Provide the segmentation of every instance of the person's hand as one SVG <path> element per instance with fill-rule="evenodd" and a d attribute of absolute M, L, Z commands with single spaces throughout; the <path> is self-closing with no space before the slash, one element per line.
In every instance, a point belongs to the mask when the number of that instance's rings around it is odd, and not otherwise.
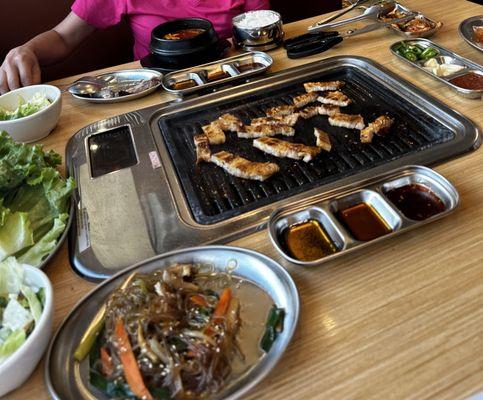
<path fill-rule="evenodd" d="M 3 63 L 0 68 L 0 94 L 3 94 L 11 90 L 24 86 L 41 83 L 41 73 L 38 60 L 34 52 L 24 45 L 11 50 L 7 55 Z"/>

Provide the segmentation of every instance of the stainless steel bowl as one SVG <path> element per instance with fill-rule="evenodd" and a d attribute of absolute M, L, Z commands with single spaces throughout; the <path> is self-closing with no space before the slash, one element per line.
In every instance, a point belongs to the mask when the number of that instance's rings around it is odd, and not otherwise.
<path fill-rule="evenodd" d="M 244 49 L 245 50 L 253 50 L 266 51 L 277 47 L 282 43 L 284 34 L 282 20 L 280 14 L 274 11 L 268 10 L 263 10 L 271 13 L 277 17 L 277 21 L 267 25 L 262 25 L 255 28 L 244 28 L 240 26 L 240 22 L 250 13 L 255 13 L 258 11 L 251 11 L 238 15 L 232 19 L 233 32 L 235 45 Z"/>

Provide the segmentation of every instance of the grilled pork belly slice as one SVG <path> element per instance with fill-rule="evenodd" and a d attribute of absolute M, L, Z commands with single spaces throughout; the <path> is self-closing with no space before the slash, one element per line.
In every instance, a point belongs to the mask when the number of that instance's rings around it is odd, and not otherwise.
<path fill-rule="evenodd" d="M 386 134 L 389 129 L 392 125 L 394 121 L 393 119 L 384 115 L 379 117 L 373 122 L 369 123 L 367 127 L 360 131 L 360 139 L 362 143 L 368 143 L 372 142 L 373 136 L 375 134 L 382 136 L 382 135 Z"/>
<path fill-rule="evenodd" d="M 331 116 L 340 113 L 340 109 L 339 106 L 328 104 L 321 104 L 317 109 L 319 115 L 326 115 Z"/>
<path fill-rule="evenodd" d="M 305 119 L 309 119 L 317 115 L 318 115 L 318 107 L 316 106 L 310 106 L 302 109 L 298 112 L 300 116 L 301 117 Z"/>
<path fill-rule="evenodd" d="M 279 135 L 290 136 L 294 136 L 296 130 L 292 127 L 287 125 L 259 125 L 255 126 L 249 125 L 251 126 L 244 126 L 241 130 L 237 132 L 238 137 L 241 138 L 253 139 L 263 137 L 269 137 Z"/>
<path fill-rule="evenodd" d="M 339 91 L 334 91 L 318 96 L 317 100 L 322 103 L 325 104 L 330 104 L 343 107 L 348 105 L 352 102 L 351 101 L 345 94 Z"/>
<path fill-rule="evenodd" d="M 218 124 L 223 131 L 233 131 L 235 132 L 239 130 L 243 125 L 243 123 L 235 116 L 231 114 L 227 113 L 226 113 L 222 115 L 217 119 Z"/>
<path fill-rule="evenodd" d="M 317 101 L 318 93 L 312 92 L 314 93 L 305 93 L 297 96 L 293 98 L 293 102 L 296 107 L 299 108 L 303 107 L 313 102 Z"/>
<path fill-rule="evenodd" d="M 329 117 L 328 120 L 330 125 L 335 126 L 342 127 L 350 129 L 358 129 L 360 130 L 364 128 L 364 121 L 362 115 L 355 115 L 339 113 Z"/>
<path fill-rule="evenodd" d="M 281 125 L 294 126 L 298 120 L 299 116 L 299 112 L 287 115 L 279 115 L 272 117 L 262 117 L 254 118 L 251 122 L 251 126 L 268 125 Z"/>
<path fill-rule="evenodd" d="M 196 150 L 197 159 L 197 163 L 202 162 L 202 161 L 209 162 L 210 160 L 211 155 L 211 151 L 209 147 L 209 142 L 208 137 L 204 134 L 194 135 L 194 142 Z"/>
<path fill-rule="evenodd" d="M 314 134 L 316 138 L 316 145 L 326 151 L 329 152 L 331 151 L 331 143 L 329 135 L 324 131 L 320 129 L 315 127 L 314 130 Z"/>
<path fill-rule="evenodd" d="M 315 82 L 310 82 L 304 83 L 304 87 L 306 91 L 306 92 L 310 93 L 311 92 L 328 91 L 332 91 L 340 89 L 345 84 L 344 81 L 340 81 L 336 80 L 338 81 Z"/>
<path fill-rule="evenodd" d="M 211 156 L 210 161 L 223 169 L 230 174 L 242 178 L 263 181 L 267 179 L 279 171 L 279 168 L 277 164 L 268 162 L 254 162 L 225 151 L 221 151 Z"/>
<path fill-rule="evenodd" d="M 303 161 L 308 162 L 312 160 L 316 155 L 320 153 L 321 149 L 317 147 L 304 145 L 299 143 L 293 143 L 278 139 L 263 137 L 265 138 L 260 138 L 253 141 L 253 146 L 267 153 L 277 157 L 285 157 L 298 160 L 302 159 Z"/>
<path fill-rule="evenodd" d="M 207 138 L 208 138 L 209 144 L 215 145 L 224 143 L 226 139 L 225 135 L 223 131 L 216 120 L 208 125 L 203 126 L 202 129 Z"/>
<path fill-rule="evenodd" d="M 292 105 L 281 105 L 283 106 L 272 107 L 266 110 L 266 114 L 268 117 L 272 117 L 280 115 L 286 115 L 293 114 L 295 111 L 295 107 Z"/>

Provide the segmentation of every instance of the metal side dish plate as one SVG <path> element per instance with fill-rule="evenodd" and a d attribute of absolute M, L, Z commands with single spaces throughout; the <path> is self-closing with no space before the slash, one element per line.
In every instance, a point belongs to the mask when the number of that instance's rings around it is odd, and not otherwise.
<path fill-rule="evenodd" d="M 277 364 L 292 338 L 298 321 L 300 304 L 297 289 L 289 274 L 275 261 L 257 252 L 234 247 L 216 246 L 207 246 L 176 251 L 162 255 L 140 263 L 114 276 L 97 287 L 77 304 L 59 327 L 51 343 L 46 357 L 45 370 L 45 382 L 52 398 L 60 400 L 107 399 L 104 395 L 100 395 L 89 383 L 89 357 L 80 363 L 74 360 L 73 354 L 84 332 L 110 293 L 119 287 L 132 272 L 147 273 L 164 269 L 176 263 L 200 264 L 213 266 L 217 271 L 230 274 L 237 279 L 237 291 L 240 301 L 240 318 L 245 320 L 241 329 L 245 329 L 246 333 L 239 332 L 240 347 L 242 351 L 259 345 L 258 338 L 264 334 L 265 324 L 254 323 L 255 315 L 265 321 L 271 306 L 275 305 L 285 311 L 282 331 L 278 333 L 268 353 L 261 352 L 257 358 L 250 357 L 252 362 L 232 374 L 221 391 L 211 398 L 216 399 L 237 399 L 261 381 Z M 244 283 L 249 284 L 252 289 L 244 295 L 240 294 Z"/>
<path fill-rule="evenodd" d="M 444 217 L 455 210 L 459 203 L 459 195 L 453 185 L 443 177 L 429 168 L 420 166 L 408 166 L 358 183 L 349 187 L 343 187 L 297 206 L 287 206 L 274 212 L 270 218 L 268 229 L 270 240 L 279 253 L 289 262 L 305 266 L 315 266 L 399 234 Z M 310 246 L 321 247 L 306 232 L 297 232 L 288 237 L 289 229 L 300 229 L 301 225 L 314 221 L 321 233 L 320 244 L 328 243 L 326 252 L 317 248 L 311 252 Z M 372 210 L 375 216 L 372 227 L 369 219 L 360 213 L 351 215 L 346 210 L 356 211 L 355 207 L 359 207 L 363 205 Z M 377 224 L 380 220 L 385 226 L 385 231 L 378 230 Z"/>

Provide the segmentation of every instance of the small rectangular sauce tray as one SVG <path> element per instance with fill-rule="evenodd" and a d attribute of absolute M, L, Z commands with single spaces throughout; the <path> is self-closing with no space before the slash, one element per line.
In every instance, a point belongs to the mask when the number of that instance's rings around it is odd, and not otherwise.
<path fill-rule="evenodd" d="M 165 90 L 176 95 L 181 96 L 222 85 L 226 85 L 238 80 L 262 73 L 268 69 L 273 63 L 273 59 L 267 54 L 263 52 L 258 51 L 254 52 L 249 52 L 209 63 L 181 70 L 164 75 L 162 84 Z"/>
<path fill-rule="evenodd" d="M 483 97 L 483 90 L 475 90 L 462 88 L 449 81 L 452 79 L 464 75 L 471 72 L 479 75 L 483 75 L 483 67 L 443 47 L 438 45 L 432 41 L 427 39 L 412 39 L 393 43 L 390 47 L 391 52 L 400 59 L 414 67 L 419 69 L 429 75 L 447 85 L 459 94 L 460 96 L 468 98 L 479 99 Z M 396 49 L 402 44 L 419 45 L 425 48 L 431 47 L 439 51 L 439 55 L 434 57 L 439 64 L 451 64 L 460 65 L 464 68 L 448 76 L 439 76 L 424 67 L 424 63 L 429 60 L 423 60 L 411 61 L 399 54 Z"/>
<path fill-rule="evenodd" d="M 355 185 L 340 188 L 325 194 L 310 203 L 295 207 L 287 206 L 274 212 L 271 216 L 268 225 L 269 236 L 272 243 L 279 253 L 289 262 L 304 266 L 313 266 L 321 264 L 348 253 L 444 217 L 453 211 L 459 205 L 459 195 L 453 185 L 442 176 L 429 168 L 421 166 L 409 166 L 370 179 Z M 314 221 L 318 225 L 328 251 L 318 258 L 298 257 L 301 250 L 297 247 L 305 242 L 295 243 L 295 239 L 305 238 L 307 247 L 314 243 L 313 236 L 300 234 L 300 228 Z M 360 215 L 361 205 L 371 211 L 369 214 Z M 303 254 L 319 254 L 308 249 L 303 250 Z M 369 223 L 366 217 L 374 218 L 374 223 Z M 287 232 L 295 234 L 290 237 Z M 297 234 L 294 230 L 299 229 Z M 435 207 L 430 207 L 430 203 Z"/>
<path fill-rule="evenodd" d="M 408 32 L 403 30 L 396 24 L 390 25 L 389 29 L 391 29 L 398 34 L 407 38 L 415 38 L 428 37 L 432 35 L 440 29 L 442 25 L 442 23 L 433 20 L 418 11 L 414 11 L 407 8 L 398 3 L 397 2 L 394 10 L 398 13 L 405 15 L 409 14 L 413 12 L 416 13 L 415 19 L 426 21 L 431 27 L 431 28 L 425 31 L 418 31 Z M 384 19 L 380 18 L 379 21 L 386 22 Z"/>

